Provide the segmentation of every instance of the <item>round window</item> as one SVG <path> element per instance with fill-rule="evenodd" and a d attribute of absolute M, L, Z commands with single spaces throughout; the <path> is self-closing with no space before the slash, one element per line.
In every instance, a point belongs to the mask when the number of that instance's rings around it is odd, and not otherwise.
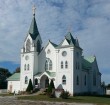
<path fill-rule="evenodd" d="M 48 54 L 51 52 L 49 48 L 47 51 L 47 55 Z"/>
<path fill-rule="evenodd" d="M 25 60 L 28 60 L 29 58 L 29 56 L 25 56 Z"/>
<path fill-rule="evenodd" d="M 66 50 L 65 52 L 64 50 L 62 53 L 62 56 L 66 56 L 67 54 Z"/>

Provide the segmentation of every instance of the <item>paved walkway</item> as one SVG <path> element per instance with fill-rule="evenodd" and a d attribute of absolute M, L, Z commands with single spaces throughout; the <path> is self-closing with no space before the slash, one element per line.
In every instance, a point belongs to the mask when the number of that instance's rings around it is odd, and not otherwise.
<path fill-rule="evenodd" d="M 93 104 L 86 104 L 72 103 L 66 103 L 60 102 L 62 103 L 58 102 L 50 102 L 40 101 L 36 101 L 22 100 L 17 100 L 17 98 L 13 96 L 6 96 L 4 97 L 0 96 L 0 105 L 95 105 Z"/>

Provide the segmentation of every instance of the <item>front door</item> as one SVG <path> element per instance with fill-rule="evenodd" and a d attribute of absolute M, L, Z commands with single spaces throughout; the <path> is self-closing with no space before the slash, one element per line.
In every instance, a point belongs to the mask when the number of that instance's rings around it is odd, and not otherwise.
<path fill-rule="evenodd" d="M 49 81 L 48 76 L 45 80 L 45 87 L 46 89 L 49 85 Z"/>
<path fill-rule="evenodd" d="M 12 92 L 12 85 L 9 86 L 9 91 Z"/>

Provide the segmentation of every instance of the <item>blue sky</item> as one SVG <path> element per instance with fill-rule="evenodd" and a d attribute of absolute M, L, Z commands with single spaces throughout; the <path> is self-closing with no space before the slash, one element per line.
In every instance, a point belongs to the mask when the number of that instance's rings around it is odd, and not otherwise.
<path fill-rule="evenodd" d="M 102 81 L 105 81 L 106 83 L 110 83 L 110 56 L 109 58 L 110 50 L 110 43 L 109 45 L 110 39 L 110 0 L 0 0 L 0 66 L 8 68 L 10 71 L 14 71 L 14 70 L 20 63 L 20 49 L 22 48 L 24 40 L 28 32 L 29 27 L 32 19 L 32 7 L 34 3 L 36 6 L 36 19 L 39 31 L 43 41 L 44 46 L 45 45 L 49 39 L 57 44 L 60 43 L 68 31 L 71 30 L 71 32 L 74 37 L 78 37 L 80 45 L 83 49 L 83 54 L 84 56 L 88 56 L 95 55 L 97 58 L 98 63 L 100 71 L 102 74 Z"/>

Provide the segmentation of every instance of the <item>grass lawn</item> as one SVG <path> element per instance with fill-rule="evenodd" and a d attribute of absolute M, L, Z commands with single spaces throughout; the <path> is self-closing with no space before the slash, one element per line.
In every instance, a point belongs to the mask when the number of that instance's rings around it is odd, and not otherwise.
<path fill-rule="evenodd" d="M 0 94 L 0 96 L 13 96 L 13 94 L 5 93 L 4 94 Z"/>
<path fill-rule="evenodd" d="M 67 102 L 71 103 L 71 102 L 86 103 L 96 103 L 98 105 L 110 105 L 110 97 L 105 97 L 91 96 L 79 96 L 71 97 L 68 99 L 54 98 L 49 98 L 48 96 L 44 95 L 38 95 L 36 96 L 22 96 L 18 97 L 18 99 L 31 100 L 37 101 L 37 100 L 41 101 L 45 101 L 58 102 Z"/>

